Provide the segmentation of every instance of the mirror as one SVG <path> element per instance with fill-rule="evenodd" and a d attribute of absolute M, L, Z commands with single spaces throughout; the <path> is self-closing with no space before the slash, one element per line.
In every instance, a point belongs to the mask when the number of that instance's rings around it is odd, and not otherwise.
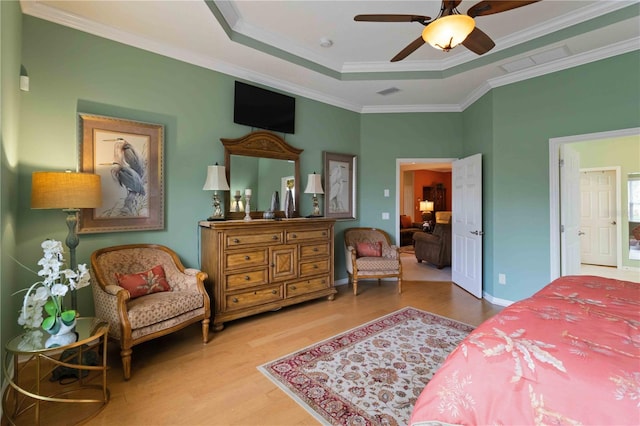
<path fill-rule="evenodd" d="M 252 218 L 263 218 L 263 212 L 270 209 L 273 192 L 278 191 L 281 209 L 275 212 L 276 217 L 285 217 L 282 208 L 287 185 L 293 183 L 292 192 L 294 203 L 294 217 L 299 216 L 299 155 L 303 150 L 292 147 L 276 134 L 264 131 L 257 131 L 237 139 L 222 138 L 221 141 L 225 148 L 226 175 L 230 186 L 230 191 L 224 193 L 224 200 L 225 216 L 230 219 L 244 219 L 245 189 L 251 189 L 250 205 Z M 242 202 L 241 206 L 236 206 L 236 199 Z"/>

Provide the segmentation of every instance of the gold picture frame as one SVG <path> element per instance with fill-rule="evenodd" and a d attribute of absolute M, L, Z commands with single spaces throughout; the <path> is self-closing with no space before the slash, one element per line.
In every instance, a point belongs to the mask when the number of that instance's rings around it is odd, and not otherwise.
<path fill-rule="evenodd" d="M 95 233 L 150 230 L 164 230 L 164 194 L 163 163 L 164 125 L 133 121 L 125 119 L 79 113 L 80 140 L 79 147 L 80 171 L 97 174 L 101 176 L 103 202 L 101 207 L 93 209 L 81 209 L 78 225 L 78 233 Z"/>
<path fill-rule="evenodd" d="M 324 184 L 325 192 L 324 215 L 326 217 L 338 219 L 356 219 L 356 156 L 349 154 L 343 154 L 327 152 L 323 152 L 324 160 Z"/>

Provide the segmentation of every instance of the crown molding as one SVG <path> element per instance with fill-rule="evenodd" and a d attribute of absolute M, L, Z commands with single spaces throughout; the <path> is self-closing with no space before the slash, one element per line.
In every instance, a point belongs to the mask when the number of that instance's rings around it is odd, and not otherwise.
<path fill-rule="evenodd" d="M 88 20 L 65 12 L 34 0 L 20 0 L 23 13 L 81 31 L 208 69 L 287 92 L 358 113 L 396 113 L 419 112 L 462 112 L 493 88 L 506 85 L 630 52 L 640 50 L 640 38 L 635 38 L 612 45 L 564 58 L 486 81 L 477 88 L 459 104 L 386 105 L 362 105 L 301 86 L 222 61 L 161 43 Z M 602 9 L 608 7 L 607 12 L 629 6 L 637 1 L 597 2 L 598 6 L 587 8 L 577 11 L 581 13 L 581 19 L 587 20 L 602 14 Z M 600 3 L 616 3 L 614 5 L 606 5 Z M 229 2 L 215 2 L 222 4 Z M 437 66 L 433 63 L 429 66 Z"/>

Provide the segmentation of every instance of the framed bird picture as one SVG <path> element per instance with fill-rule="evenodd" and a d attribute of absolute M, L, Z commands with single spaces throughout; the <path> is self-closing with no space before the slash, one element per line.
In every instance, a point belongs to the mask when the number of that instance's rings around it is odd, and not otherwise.
<path fill-rule="evenodd" d="M 100 175 L 102 191 L 102 206 L 92 209 L 81 209 L 78 225 L 78 233 L 95 233 L 150 230 L 164 229 L 163 137 L 165 128 L 159 124 L 146 123 L 117 118 L 79 113 L 80 139 L 80 171 Z"/>

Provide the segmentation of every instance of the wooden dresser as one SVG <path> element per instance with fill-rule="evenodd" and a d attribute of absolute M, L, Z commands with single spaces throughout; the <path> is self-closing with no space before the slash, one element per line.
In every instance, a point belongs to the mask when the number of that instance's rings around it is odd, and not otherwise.
<path fill-rule="evenodd" d="M 254 220 L 204 221 L 200 222 L 201 238 L 201 268 L 208 274 L 207 287 L 212 297 L 214 307 L 212 320 L 214 330 L 221 331 L 225 322 L 232 320 L 325 296 L 330 300 L 334 300 L 334 219 L 318 218 L 296 218 L 279 220 Z"/>

